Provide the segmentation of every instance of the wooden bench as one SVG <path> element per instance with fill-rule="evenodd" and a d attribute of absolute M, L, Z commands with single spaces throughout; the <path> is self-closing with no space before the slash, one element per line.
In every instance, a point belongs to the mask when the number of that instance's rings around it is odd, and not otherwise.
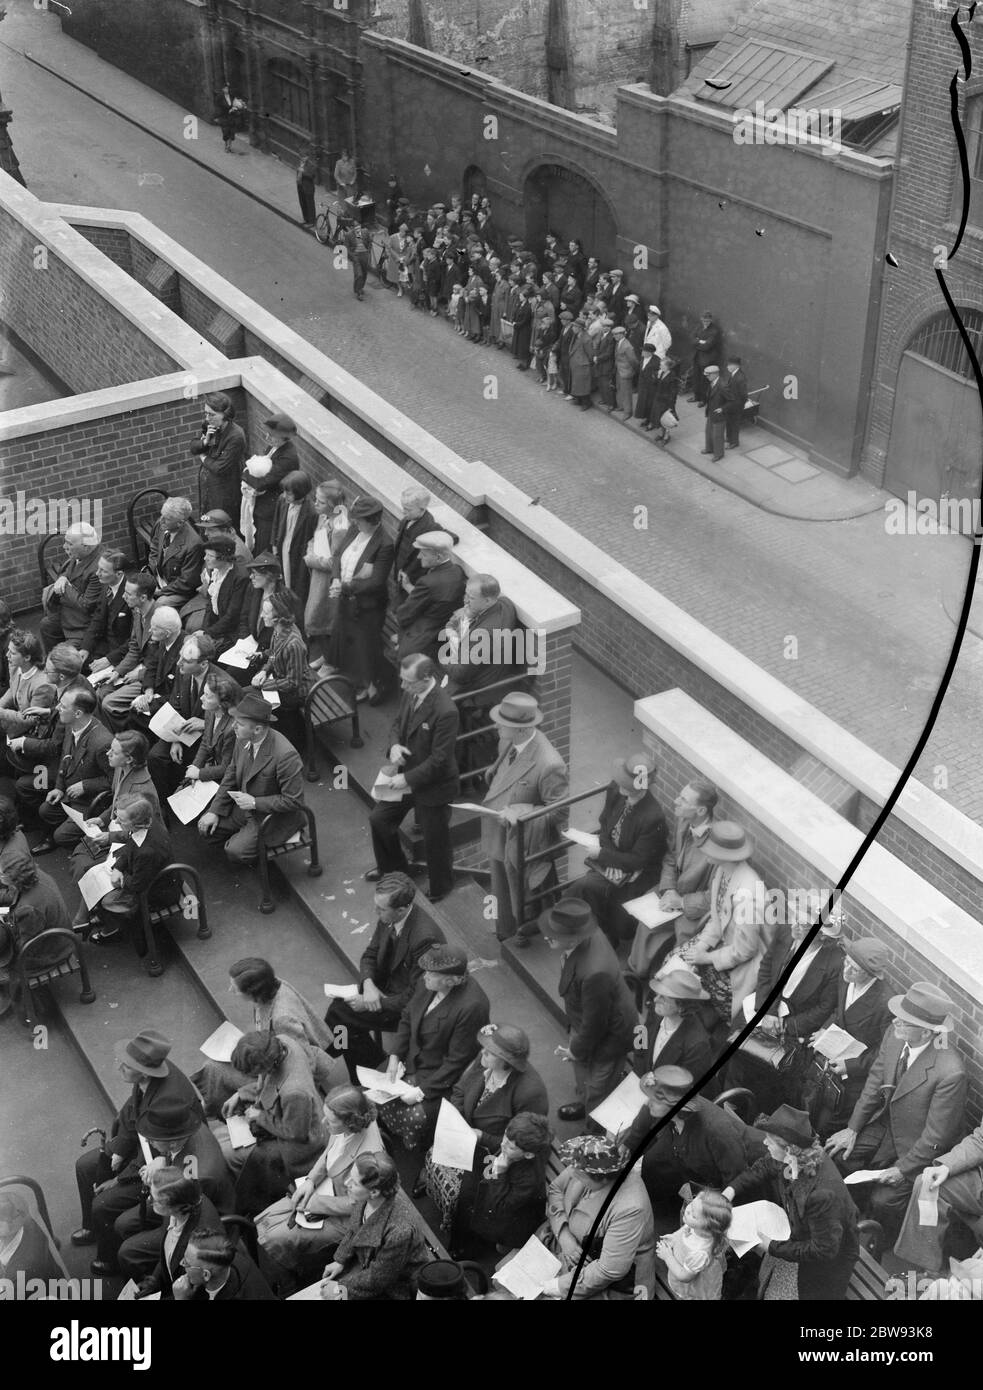
<path fill-rule="evenodd" d="M 257 866 L 260 877 L 262 892 L 259 911 L 265 915 L 273 913 L 276 906 L 271 889 L 269 871 L 269 865 L 271 860 L 306 849 L 310 849 L 310 860 L 307 867 L 308 877 L 322 876 L 324 866 L 320 865 L 316 819 L 310 807 L 303 807 L 307 825 L 285 842 L 276 846 L 266 846 L 265 831 L 272 817 L 272 813 L 259 819 L 257 853 Z"/>
<path fill-rule="evenodd" d="M 364 746 L 360 725 L 354 685 L 349 678 L 340 673 L 333 673 L 318 680 L 311 688 L 304 702 L 303 713 L 305 732 L 306 777 L 311 783 L 319 779 L 316 730 L 348 720 L 351 722 L 351 747 L 358 748 Z"/>
<path fill-rule="evenodd" d="M 137 565 L 145 564 L 149 556 L 154 531 L 160 515 L 160 507 L 170 494 L 164 489 L 153 487 L 144 489 L 133 496 L 127 505 L 126 512 L 127 527 L 130 541 L 130 552 Z"/>
<path fill-rule="evenodd" d="M 56 980 L 78 972 L 82 986 L 79 997 L 81 1004 L 91 1004 L 97 998 L 90 979 L 84 944 L 76 932 L 66 928 L 50 928 L 34 937 L 24 945 L 14 958 L 12 970 L 20 986 L 20 1010 L 23 1023 L 30 1028 L 34 1024 L 32 992 L 48 986 Z M 66 951 L 63 959 L 49 965 L 38 964 L 36 957 L 38 948 L 61 940 Z"/>

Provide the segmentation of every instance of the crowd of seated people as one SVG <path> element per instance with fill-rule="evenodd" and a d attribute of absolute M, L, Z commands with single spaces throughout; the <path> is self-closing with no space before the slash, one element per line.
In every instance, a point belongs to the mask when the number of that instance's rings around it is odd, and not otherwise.
<path fill-rule="evenodd" d="M 130 1089 L 105 1148 L 76 1164 L 83 1222 L 72 1240 L 95 1247 L 94 1270 L 177 1300 L 286 1297 L 313 1284 L 326 1301 L 447 1296 L 433 1262 L 428 1223 L 458 1261 L 479 1260 L 490 1270 L 535 1235 L 560 1263 L 543 1298 L 651 1298 L 658 1284 L 677 1298 L 843 1299 L 858 1255 L 858 1215 L 876 1221 L 886 1249 L 941 1277 L 954 1241 L 983 1238 L 983 1140 L 966 1119 L 966 1075 L 945 992 L 924 981 L 890 992 L 886 948 L 828 907 L 811 942 L 812 903 L 773 922 L 749 830 L 721 814 L 715 787 L 698 778 L 681 788 L 668 818 L 656 797 L 658 769 L 646 753 L 616 759 L 584 870 L 561 890 L 547 859 L 520 883 L 515 826 L 532 809 L 540 812 L 526 855 L 554 843 L 565 816 L 566 763 L 542 732 L 543 710 L 528 690 L 489 691 L 460 653 L 466 636 L 518 631 L 515 607 L 491 575 L 466 576 L 417 487 L 407 491 L 396 536 L 384 532 L 381 504 L 311 481 L 298 466 L 291 420 L 268 420 L 270 471 L 253 459 L 237 523 L 217 508 L 192 526 L 190 504 L 168 497 L 143 571 L 79 526 L 67 534 L 63 571 L 46 589 L 40 637 L 8 622 L 0 703 L 0 1014 L 16 1004 L 18 958 L 45 929 L 79 932 L 99 948 L 137 939 L 142 903 L 174 900 L 171 796 L 199 781 L 214 784 L 191 843 L 221 842 L 231 865 L 255 864 L 260 844 L 285 845 L 306 821 L 297 712 L 314 680 L 338 671 L 359 697 L 378 702 L 400 682 L 385 768 L 400 801 L 379 803 L 371 815 L 375 925 L 359 963 L 357 992 L 319 1014 L 305 996 L 310 982 L 281 980 L 268 960 L 249 956 L 229 964 L 230 988 L 252 1007 L 252 1022 L 227 1062 L 208 1061 L 189 1079 L 170 1062 L 171 1038 L 151 1026 L 118 1046 L 119 1075 Z M 515 1017 L 496 1018 L 466 951 L 448 940 L 426 905 L 454 891 L 447 821 L 462 781 L 455 744 L 462 720 L 451 691 L 472 696 L 471 717 L 497 732 L 483 791 L 497 938 L 526 948 L 537 934 L 556 953 L 569 1091 L 549 1095 L 530 1035 Z M 786 1211 L 790 1233 L 737 1262 L 726 1238 L 733 1206 L 763 1197 Z M 449 1104 L 476 1138 L 470 1167 L 442 1162 L 436 1138 Z M 411 807 L 421 828 L 430 880 L 427 894 L 412 880 L 395 828 Z M 35 1249 L 27 1222 L 11 1207 L 0 1231 L 0 1267 Z M 61 853 L 80 891 L 72 904 L 37 860 Z M 610 1128 L 598 1108 L 631 1079 L 634 1108 Z M 223 1216 L 256 1222 L 260 1260 L 256 1266 Z M 632 899 L 653 896 L 667 919 L 653 929 L 634 916 Z M 766 1012 L 718 1076 L 716 1059 L 757 1011 Z M 849 1057 L 830 1059 L 822 1037 L 832 1027 L 854 1040 Z M 753 1099 L 743 1118 L 716 1100 L 733 1087 Z M 931 1230 L 919 1220 L 924 1195 L 936 1197 L 941 1219 Z M 557 1144 L 549 1112 L 583 1132 Z M 231 648 L 252 636 L 243 667 L 222 663 Z M 106 876 L 94 901 L 80 887 L 104 864 Z M 524 922 L 519 908 L 537 888 L 544 904 Z M 359 1078 L 364 1066 L 386 1077 L 380 1094 Z M 54 962 L 72 946 L 50 942 Z"/>

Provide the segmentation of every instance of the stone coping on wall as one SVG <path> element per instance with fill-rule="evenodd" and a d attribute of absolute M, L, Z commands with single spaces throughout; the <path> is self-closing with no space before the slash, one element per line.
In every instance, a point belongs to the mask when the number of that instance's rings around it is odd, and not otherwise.
<path fill-rule="evenodd" d="M 390 514 L 400 515 L 399 497 L 415 480 L 330 411 L 315 402 L 302 387 L 291 382 L 263 358 L 237 359 L 242 388 L 271 412 L 284 411 L 297 423 L 299 435 L 368 494 L 379 500 Z M 438 524 L 460 537 L 454 556 L 468 574 L 487 573 L 494 575 L 527 627 L 546 634 L 568 629 L 581 623 L 580 610 L 445 503 L 435 498 L 429 507 Z"/>
<path fill-rule="evenodd" d="M 650 736 L 666 744 L 820 873 L 836 884 L 864 841 L 862 833 L 681 690 L 674 689 L 635 702 L 634 715 L 645 731 L 643 739 L 650 743 Z M 847 893 L 976 1000 L 983 1002 L 983 931 L 981 924 L 888 851 L 875 843 L 869 848 L 849 881 Z M 802 889 L 821 888 L 819 883 L 781 886 Z"/>
<path fill-rule="evenodd" d="M 96 292 L 111 302 L 117 310 L 178 365 L 202 372 L 221 372 L 227 360 L 193 329 L 169 313 L 152 294 L 95 248 L 66 221 L 59 206 L 45 204 L 7 175 L 3 175 L 0 187 L 3 208 L 19 223 L 35 245 L 42 246 L 65 264 Z"/>
<path fill-rule="evenodd" d="M 52 204 L 47 210 L 74 223 L 125 230 L 283 357 L 473 507 L 486 505 L 631 615 L 639 624 L 675 648 L 684 657 L 880 807 L 885 803 L 900 775 L 895 766 L 754 663 L 543 507 L 531 505 L 531 498 L 482 463 L 466 461 L 341 368 L 138 213 Z M 983 883 L 983 829 L 919 782 L 910 779 L 892 812 L 903 824 Z"/>
<path fill-rule="evenodd" d="M 235 389 L 240 385 L 240 371 L 231 370 L 223 357 L 224 370 L 209 376 L 182 372 L 39 403 L 0 414 L 0 442 L 17 439 L 70 427 L 82 423 L 101 421 L 133 411 L 151 408 L 191 392 L 195 395 Z"/>

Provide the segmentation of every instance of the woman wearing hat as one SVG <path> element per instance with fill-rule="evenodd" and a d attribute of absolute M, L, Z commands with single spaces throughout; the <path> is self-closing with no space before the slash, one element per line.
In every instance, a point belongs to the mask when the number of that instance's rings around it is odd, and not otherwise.
<path fill-rule="evenodd" d="M 722 1021 L 728 1024 L 740 1017 L 743 998 L 755 989 L 759 965 L 768 944 L 764 923 L 765 886 L 749 863 L 753 847 L 749 836 L 736 822 L 717 821 L 712 823 L 703 848 L 704 856 L 716 865 L 710 884 L 710 918 L 700 932 L 682 947 L 678 954 L 685 964 L 696 967 Z"/>
<path fill-rule="evenodd" d="M 237 638 L 241 639 L 251 636 L 257 643 L 257 650 L 246 669 L 237 668 L 236 679 L 245 686 L 265 660 L 272 636 L 272 628 L 262 620 L 262 604 L 268 596 L 284 589 L 280 563 L 270 550 L 258 554 L 245 566 L 251 587 L 242 603 Z"/>
<path fill-rule="evenodd" d="M 809 1112 L 817 1132 L 825 1138 L 846 1124 L 859 1097 L 891 1018 L 888 1006 L 888 988 L 884 980 L 887 964 L 887 950 L 877 938 L 866 937 L 846 943 L 835 1008 L 809 1040 L 814 1043 L 820 1032 L 832 1026 L 843 1030 L 866 1048 L 862 1054 L 834 1063 L 813 1049 L 805 1078 L 802 1104 Z"/>
<path fill-rule="evenodd" d="M 790 1223 L 790 1237 L 783 1241 L 762 1241 L 763 1258 L 759 1278 L 759 1298 L 765 1301 L 843 1301 L 859 1251 L 856 1207 L 841 1177 L 812 1128 L 807 1113 L 784 1104 L 771 1115 L 757 1120 L 756 1128 L 764 1132 L 767 1153 L 724 1189 L 724 1195 L 736 1204 L 765 1199 L 782 1206 Z"/>
<path fill-rule="evenodd" d="M 418 960 L 423 975 L 404 1009 L 387 1067 L 389 1080 L 402 1079 L 413 1089 L 403 1096 L 380 1107 L 379 1117 L 383 1128 L 400 1139 L 408 1150 L 421 1149 L 431 1141 L 442 1097 L 449 1099 L 453 1088 L 480 1049 L 479 1029 L 489 1022 L 489 1003 L 485 992 L 469 972 L 467 953 L 462 948 L 446 944 L 436 945 Z"/>
<path fill-rule="evenodd" d="M 329 1250 L 333 1250 L 344 1237 L 356 1201 L 345 1191 L 345 1181 L 359 1155 L 379 1152 L 384 1146 L 376 1121 L 376 1109 L 361 1087 L 344 1084 L 331 1089 L 324 1100 L 323 1125 L 326 1147 L 309 1172 L 299 1180 L 293 1192 L 267 1208 L 257 1218 L 258 1236 L 264 1259 L 276 1268 L 271 1278 L 282 1298 L 314 1279 Z"/>
<path fill-rule="evenodd" d="M 223 510 L 233 517 L 239 514 L 241 497 L 240 476 L 247 449 L 245 434 L 241 427 L 234 423 L 235 409 L 231 399 L 223 393 L 210 393 L 205 396 L 203 425 L 199 438 L 191 447 L 190 453 L 199 457 L 201 472 L 199 482 L 202 513 L 216 509 Z"/>
<path fill-rule="evenodd" d="M 653 382 L 652 403 L 649 416 L 649 427 L 659 429 L 655 442 L 664 446 L 669 442 L 671 430 L 674 426 L 666 419 L 667 413 L 675 418 L 679 385 L 678 366 L 677 361 L 667 353 L 659 362 L 658 369 Z"/>
<path fill-rule="evenodd" d="M 264 425 L 268 455 L 246 460 L 242 471 L 240 487 L 241 494 L 240 529 L 248 545 L 255 553 L 271 550 L 274 524 L 281 483 L 288 474 L 300 470 L 299 459 L 294 441 L 298 428 L 291 418 L 282 413 L 266 418 Z"/>
<path fill-rule="evenodd" d="M 641 1176 L 633 1169 L 619 1187 L 603 1216 L 587 1252 L 587 1259 L 575 1283 L 574 1274 L 596 1218 L 628 1161 L 628 1150 L 608 1137 L 583 1135 L 569 1140 L 560 1146 L 559 1155 L 566 1167 L 549 1186 L 547 1201 L 548 1220 L 539 1237 L 563 1263 L 563 1272 L 546 1286 L 546 1297 L 565 1298 L 573 1288 L 573 1299 L 631 1300 L 635 1286 L 643 1285 L 651 1298 L 654 1292 L 654 1226 L 652 1210 Z"/>
<path fill-rule="evenodd" d="M 393 564 L 394 546 L 382 528 L 382 504 L 370 497 L 360 497 L 350 507 L 351 527 L 335 555 L 333 578 L 329 594 L 339 602 L 327 662 L 345 673 L 356 685 L 356 690 L 372 703 L 379 703 L 392 683 L 392 672 L 384 657 L 383 629 L 388 601 L 388 576 Z"/>
<path fill-rule="evenodd" d="M 593 350 L 590 337 L 583 323 L 578 318 L 575 322 L 576 331 L 572 337 L 569 351 L 570 379 L 569 393 L 572 399 L 577 402 L 583 411 L 591 408 L 591 393 L 593 386 Z"/>
<path fill-rule="evenodd" d="M 257 1143 L 247 1148 L 234 1148 L 227 1127 L 211 1122 L 224 1156 L 236 1180 L 236 1212 L 250 1217 L 284 1195 L 292 1179 L 305 1175 L 322 1145 L 320 1118 L 322 1108 L 305 1049 L 294 1038 L 268 1033 L 251 1032 L 241 1036 L 232 1054 L 232 1066 L 251 1079 L 222 1105 L 223 1118 L 242 1115 Z"/>
<path fill-rule="evenodd" d="M 463 1073 L 451 1092 L 450 1103 L 479 1135 L 471 1173 L 433 1163 L 432 1150 L 425 1163 L 425 1179 L 428 1192 L 441 1212 L 443 1229 L 449 1229 L 459 1200 L 470 1203 L 477 1182 L 484 1171 L 487 1157 L 498 1150 L 501 1138 L 511 1118 L 522 1110 L 547 1115 L 549 1106 L 546 1088 L 539 1074 L 529 1063 L 529 1038 L 522 1029 L 509 1024 L 489 1024 L 479 1030 L 478 1039 L 482 1051 Z"/>
<path fill-rule="evenodd" d="M 844 959 L 837 941 L 842 927 L 842 915 L 831 913 L 794 967 L 762 1021 L 727 1066 L 725 1087 L 745 1087 L 754 1092 L 759 1109 L 770 1111 L 783 1101 L 799 1104 L 809 1054 L 803 1046 L 835 1004 Z M 755 993 L 742 1001 L 745 1012 L 761 1009 L 811 930 L 815 911 L 807 909 L 790 909 L 791 923 L 779 927 L 759 966 Z"/>
<path fill-rule="evenodd" d="M 640 1077 L 660 1066 L 672 1065 L 685 1068 L 697 1077 L 703 1076 L 710 1068 L 714 1052 L 710 1037 L 701 1019 L 701 1005 L 710 998 L 695 974 L 689 971 L 675 970 L 661 975 L 657 973 L 650 980 L 651 1001 L 642 1025 L 635 1033 L 636 1046 L 632 1061 L 633 1068 Z M 714 1080 L 706 1088 L 713 1094 Z"/>

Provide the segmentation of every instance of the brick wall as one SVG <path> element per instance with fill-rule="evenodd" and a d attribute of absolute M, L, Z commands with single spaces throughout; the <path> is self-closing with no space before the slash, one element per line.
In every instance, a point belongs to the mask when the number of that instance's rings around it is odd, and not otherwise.
<path fill-rule="evenodd" d="M 0 282 L 4 287 L 4 319 L 50 369 L 77 393 L 105 388 L 173 372 L 179 365 L 64 261 L 36 244 L 17 220 L 0 208 Z"/>
<path fill-rule="evenodd" d="M 76 231 L 129 275 L 133 275 L 133 270 L 131 250 L 132 240 L 128 231 L 122 228 L 93 227 L 72 223 Z"/>
<path fill-rule="evenodd" d="M 970 1078 L 969 1112 L 973 1119 L 967 1122 L 966 1129 L 970 1129 L 983 1109 L 983 1060 L 978 1049 L 983 1021 L 983 1007 L 939 972 L 937 967 L 905 943 L 889 928 L 847 893 L 841 899 L 846 920 L 845 940 L 872 935 L 885 945 L 888 955 L 887 979 L 897 993 L 904 992 L 913 981 L 929 981 L 943 989 L 954 1002 L 957 1027 L 952 1039 L 963 1055 Z M 768 888 L 805 891 L 833 888 L 833 882 L 821 874 L 738 803 L 724 795 L 718 805 L 717 815 L 736 820 L 747 829 L 756 847 L 752 863 Z M 703 774 L 665 742 L 650 734 L 647 738 L 657 759 L 655 796 L 667 808 L 683 786 L 695 776 Z"/>
<path fill-rule="evenodd" d="M 200 429 L 201 402 L 180 399 L 157 406 L 7 441 L 3 444 L 4 474 L 3 497 L 12 499 L 16 488 L 30 498 L 78 498 L 82 487 L 91 504 L 101 503 L 104 543 L 130 550 L 126 521 L 126 503 L 144 487 L 161 486 L 174 495 L 187 495 L 197 503 L 198 463 L 189 456 L 189 447 Z M 4 535 L 0 547 L 0 591 L 16 611 L 38 606 L 41 588 L 37 560 L 39 536 Z"/>

